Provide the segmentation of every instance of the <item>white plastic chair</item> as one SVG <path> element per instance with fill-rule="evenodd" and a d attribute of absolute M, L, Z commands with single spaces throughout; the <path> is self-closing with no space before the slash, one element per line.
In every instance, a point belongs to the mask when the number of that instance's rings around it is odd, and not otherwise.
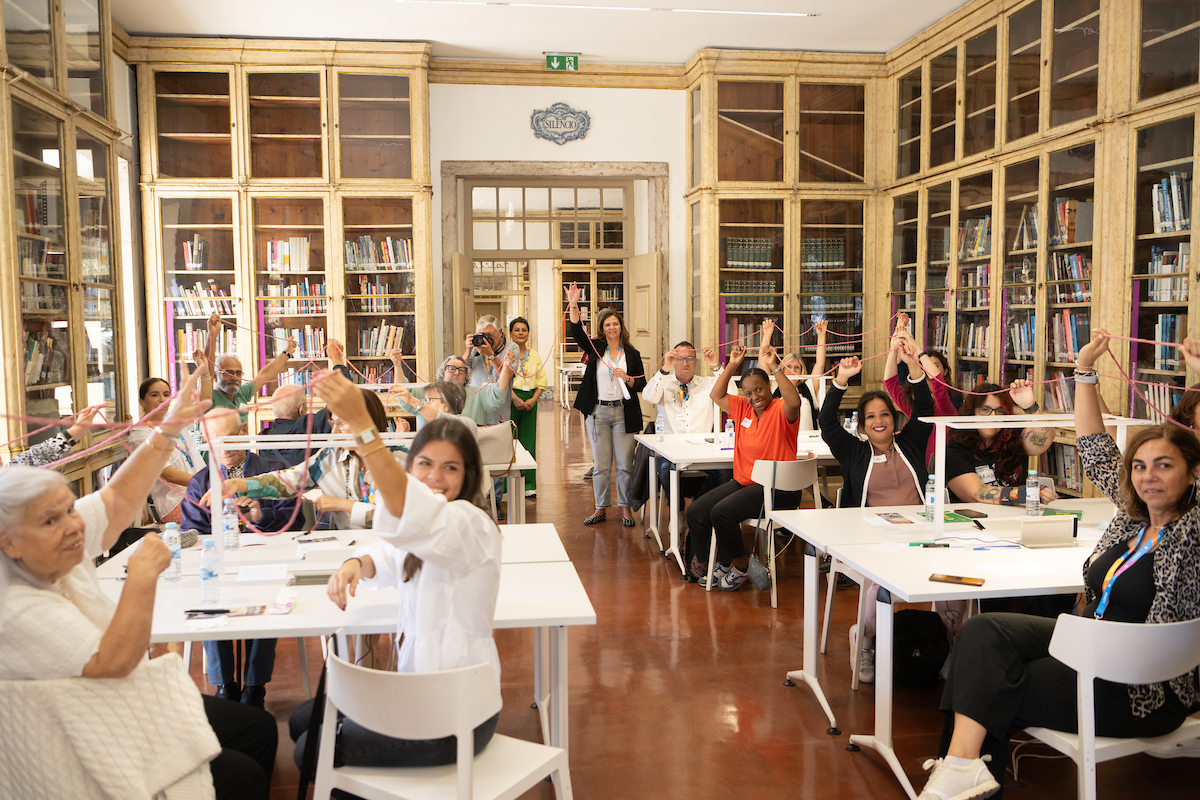
<path fill-rule="evenodd" d="M 1162 624 L 1117 623 L 1063 614 L 1059 615 L 1049 648 L 1049 654 L 1079 673 L 1077 692 L 1079 733 L 1075 734 L 1037 727 L 1026 728 L 1025 732 L 1074 760 L 1078 768 L 1078 799 L 1096 800 L 1096 764 L 1200 736 L 1200 719 L 1189 717 L 1175 732 L 1156 738 L 1116 738 L 1095 736 L 1094 681 L 1098 679 L 1127 684 L 1148 684 L 1166 681 L 1193 670 L 1200 662 L 1200 618 L 1185 622 Z"/>
<path fill-rule="evenodd" d="M 494 671 L 489 664 L 431 673 L 399 673 L 368 669 L 350 664 L 331 652 L 328 658 L 327 695 L 313 798 L 328 798 L 335 787 L 370 800 L 456 798 L 460 800 L 505 800 L 518 797 L 548 775 L 553 779 L 556 797 L 571 800 L 572 794 L 565 750 L 496 734 L 479 756 L 474 756 L 474 729 L 500 711 L 502 702 Z M 339 710 L 362 726 L 393 738 L 436 739 L 452 735 L 457 737 L 457 764 L 436 767 L 399 768 L 333 767 L 337 724 L 331 724 Z"/>
<path fill-rule="evenodd" d="M 764 488 L 764 513 L 762 518 L 746 521 L 754 525 L 773 509 L 773 491 L 797 492 L 814 486 L 817 475 L 816 461 L 766 461 L 760 460 L 755 462 L 751 476 L 752 480 Z M 777 608 L 777 586 L 775 562 L 775 546 L 773 532 L 773 523 L 767 520 L 765 532 L 768 550 L 768 569 L 771 581 L 771 608 Z M 711 591 L 716 560 L 716 536 L 714 531 L 710 537 L 710 553 L 706 585 L 706 590 Z"/>

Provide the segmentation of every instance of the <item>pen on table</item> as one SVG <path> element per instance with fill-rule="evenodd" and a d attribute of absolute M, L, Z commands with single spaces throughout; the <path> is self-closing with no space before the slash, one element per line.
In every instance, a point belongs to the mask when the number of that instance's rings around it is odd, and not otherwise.
<path fill-rule="evenodd" d="M 206 608 L 202 609 L 193 609 L 185 610 L 184 614 L 225 614 L 230 612 L 230 609 L 222 608 Z"/>
<path fill-rule="evenodd" d="M 346 546 L 352 546 L 356 544 L 357 542 L 356 538 L 355 540 L 351 540 Z"/>
<path fill-rule="evenodd" d="M 980 523 L 978 519 L 972 519 L 973 524 L 981 531 L 985 530 L 984 526 Z"/>

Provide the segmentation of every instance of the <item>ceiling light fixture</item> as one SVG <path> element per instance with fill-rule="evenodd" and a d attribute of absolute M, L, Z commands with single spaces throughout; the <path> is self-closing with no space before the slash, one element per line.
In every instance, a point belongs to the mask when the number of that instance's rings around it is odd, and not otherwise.
<path fill-rule="evenodd" d="M 484 0 L 382 0 L 408 4 L 425 4 L 509 7 L 601 11 L 638 12 L 660 11 L 680 13 L 777 17 L 819 17 L 820 13 L 756 11 L 652 7 L 654 8 L 556 3 L 504 2 Z"/>

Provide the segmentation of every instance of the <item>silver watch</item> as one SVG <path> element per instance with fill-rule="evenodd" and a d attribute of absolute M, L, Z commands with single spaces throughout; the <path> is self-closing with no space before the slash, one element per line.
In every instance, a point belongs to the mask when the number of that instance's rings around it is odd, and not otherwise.
<path fill-rule="evenodd" d="M 374 428 L 369 428 L 363 431 L 355 433 L 355 444 L 361 447 L 378 440 L 378 433 Z"/>

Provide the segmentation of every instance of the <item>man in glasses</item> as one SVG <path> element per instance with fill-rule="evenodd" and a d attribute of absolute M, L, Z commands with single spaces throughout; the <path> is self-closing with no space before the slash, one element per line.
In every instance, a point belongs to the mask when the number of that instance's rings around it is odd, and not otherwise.
<path fill-rule="evenodd" d="M 501 324 L 495 316 L 486 315 L 478 318 L 476 333 L 466 336 L 464 356 L 470 368 L 468 386 L 480 387 L 498 383 L 499 374 L 503 367 L 503 362 L 507 353 L 512 352 L 514 360 L 519 353 L 519 347 L 516 343 L 507 341 Z M 505 387 L 505 399 L 497 409 L 490 411 L 485 424 L 496 424 L 511 419 L 511 392 Z"/>
<path fill-rule="evenodd" d="M 643 400 L 656 406 L 656 412 L 663 416 L 665 434 L 712 434 L 714 430 L 714 404 L 709 396 L 716 379 L 715 375 L 696 377 L 697 351 L 689 341 L 683 341 L 664 354 L 661 366 L 649 380 L 642 393 Z M 692 477 L 680 481 L 680 497 L 693 498 L 725 479 L 721 470 L 710 471 L 707 478 Z M 665 459 L 658 458 L 659 482 L 666 488 L 673 464 Z M 705 347 L 703 355 L 710 372 L 718 372 L 719 364 L 715 349 Z"/>
<path fill-rule="evenodd" d="M 489 415 L 495 413 L 503 403 L 508 403 L 509 389 L 513 375 L 511 354 L 506 354 L 496 380 L 484 386 L 470 386 L 472 370 L 468 363 L 460 356 L 452 355 L 446 358 L 436 374 L 435 380 L 455 382 L 466 387 L 466 400 L 461 416 L 469 418 L 479 425 L 486 425 Z M 425 419 L 419 412 L 424 402 L 423 387 L 410 388 L 410 396 L 418 401 L 416 407 L 403 399 L 398 399 L 400 407 L 416 416 L 417 431 L 425 425 Z M 404 386 L 397 384 L 389 392 L 395 397 Z"/>
<path fill-rule="evenodd" d="M 259 394 L 265 385 L 272 390 L 279 375 L 286 367 L 297 346 L 294 340 L 289 339 L 284 348 L 249 381 L 245 381 L 243 366 L 236 354 L 224 354 L 218 358 L 214 355 L 223 324 L 220 315 L 214 313 L 208 320 L 208 336 L 205 349 L 205 355 L 209 362 L 216 365 L 212 395 L 213 408 L 227 408 L 241 411 L 240 418 L 244 424 L 249 416 L 243 409 Z"/>

